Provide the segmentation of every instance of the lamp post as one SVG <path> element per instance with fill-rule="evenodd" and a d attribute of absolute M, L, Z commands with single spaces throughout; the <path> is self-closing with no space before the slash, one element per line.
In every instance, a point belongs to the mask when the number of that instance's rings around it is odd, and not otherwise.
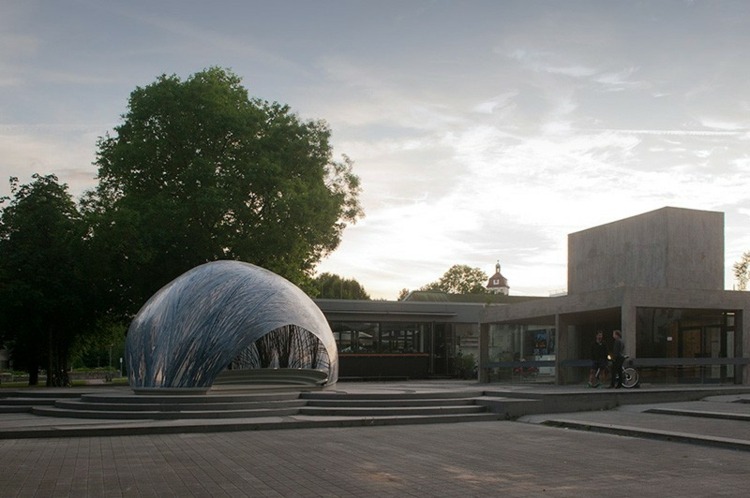
<path fill-rule="evenodd" d="M 109 366 L 105 377 L 105 381 L 107 382 L 111 382 L 113 374 L 112 373 L 112 346 L 113 346 L 110 342 L 109 349 Z"/>

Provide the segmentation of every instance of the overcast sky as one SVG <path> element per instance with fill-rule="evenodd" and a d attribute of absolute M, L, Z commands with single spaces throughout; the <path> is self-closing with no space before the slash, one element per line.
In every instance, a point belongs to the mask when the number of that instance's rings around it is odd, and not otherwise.
<path fill-rule="evenodd" d="M 0 195 L 7 195 L 10 175 L 29 182 L 32 173 L 56 173 L 75 196 L 94 185 L 96 140 L 119 123 L 131 91 L 166 73 L 185 77 L 210 66 L 228 67 L 239 75 L 252 96 L 287 104 L 304 119 L 325 119 L 332 128 L 335 153 L 350 156 L 362 181 L 365 218 L 345 231 L 340 248 L 323 262 L 319 269 L 358 280 L 374 298 L 395 299 L 402 288 L 414 289 L 436 280 L 453 264 L 466 264 L 492 274 L 498 259 L 514 295 L 546 295 L 566 288 L 567 234 L 666 206 L 725 212 L 726 287 L 732 289 L 731 266 L 750 245 L 750 1 L 539 1 L 315 0 L 230 1 L 0 0 Z"/>

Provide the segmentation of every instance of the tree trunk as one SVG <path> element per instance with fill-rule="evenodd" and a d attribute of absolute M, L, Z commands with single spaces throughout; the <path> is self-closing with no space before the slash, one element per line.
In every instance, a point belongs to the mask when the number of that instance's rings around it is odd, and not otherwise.
<path fill-rule="evenodd" d="M 39 367 L 37 362 L 33 361 L 28 367 L 29 379 L 29 386 L 37 386 L 39 381 Z"/>
<path fill-rule="evenodd" d="M 50 326 L 47 332 L 48 345 L 47 358 L 48 367 L 47 370 L 47 380 L 46 385 L 49 387 L 69 387 L 70 384 L 67 366 L 67 348 L 63 339 L 59 337 L 55 340 L 55 331 L 53 326 Z"/>

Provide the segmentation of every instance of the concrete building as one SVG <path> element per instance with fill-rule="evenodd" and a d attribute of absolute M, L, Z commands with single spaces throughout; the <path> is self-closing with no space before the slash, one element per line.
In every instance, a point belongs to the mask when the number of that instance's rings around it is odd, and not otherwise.
<path fill-rule="evenodd" d="M 614 329 L 622 330 L 627 352 L 634 359 L 644 382 L 720 383 L 748 383 L 747 354 L 750 349 L 750 293 L 724 290 L 724 213 L 666 207 L 658 210 L 571 234 L 568 238 L 568 293 L 564 296 L 503 306 L 487 306 L 482 315 L 480 370 L 482 380 L 490 379 L 494 370 L 502 370 L 520 353 L 533 354 L 531 343 L 541 345 L 533 359 L 538 367 L 547 369 L 557 384 L 577 383 L 585 379 L 589 347 L 597 330 L 604 330 L 609 336 Z"/>
<path fill-rule="evenodd" d="M 478 359 L 479 355 L 479 318 L 484 305 L 479 303 L 450 302 L 445 293 L 430 293 L 429 300 L 395 301 L 371 301 L 318 299 L 316 302 L 328 320 L 339 347 L 339 378 L 343 380 L 352 379 L 391 379 L 441 377 L 450 377 L 458 374 L 456 361 L 459 356 L 471 354 Z"/>
<path fill-rule="evenodd" d="M 644 383 L 748 383 L 750 340 L 750 293 L 724 290 L 724 213 L 668 207 L 568 235 L 568 294 L 545 298 L 480 294 L 478 302 L 465 302 L 466 296 L 414 296 L 411 302 L 317 300 L 339 342 L 341 377 L 416 377 L 453 375 L 459 353 L 478 357 L 481 381 L 509 380 L 532 371 L 534 380 L 563 384 L 584 382 L 589 372 L 588 350 L 597 330 L 603 330 L 611 342 L 611 330 L 622 329 L 627 352 L 634 360 Z"/>

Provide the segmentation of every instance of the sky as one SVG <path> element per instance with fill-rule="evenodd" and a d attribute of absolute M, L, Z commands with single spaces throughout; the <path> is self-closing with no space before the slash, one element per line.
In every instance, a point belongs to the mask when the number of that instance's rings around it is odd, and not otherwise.
<path fill-rule="evenodd" d="M 8 194 L 11 175 L 27 183 L 33 173 L 57 175 L 75 197 L 96 184 L 96 141 L 119 124 L 131 92 L 169 73 L 183 78 L 214 65 L 235 71 L 252 96 L 289 105 L 302 119 L 325 119 L 331 129 L 335 157 L 350 156 L 362 184 L 361 202 L 366 216 L 346 229 L 339 247 L 320 264 L 319 270 L 358 280 L 375 299 L 396 299 L 401 289 L 416 289 L 438 279 L 454 264 L 468 265 L 492 275 L 499 260 L 513 295 L 546 295 L 566 290 L 567 237 L 570 233 L 668 206 L 725 212 L 725 288 L 733 288 L 732 264 L 750 247 L 750 2 L 743 0 L 546 1 L 524 0 L 268 0 L 0 0 L 0 196 Z"/>

